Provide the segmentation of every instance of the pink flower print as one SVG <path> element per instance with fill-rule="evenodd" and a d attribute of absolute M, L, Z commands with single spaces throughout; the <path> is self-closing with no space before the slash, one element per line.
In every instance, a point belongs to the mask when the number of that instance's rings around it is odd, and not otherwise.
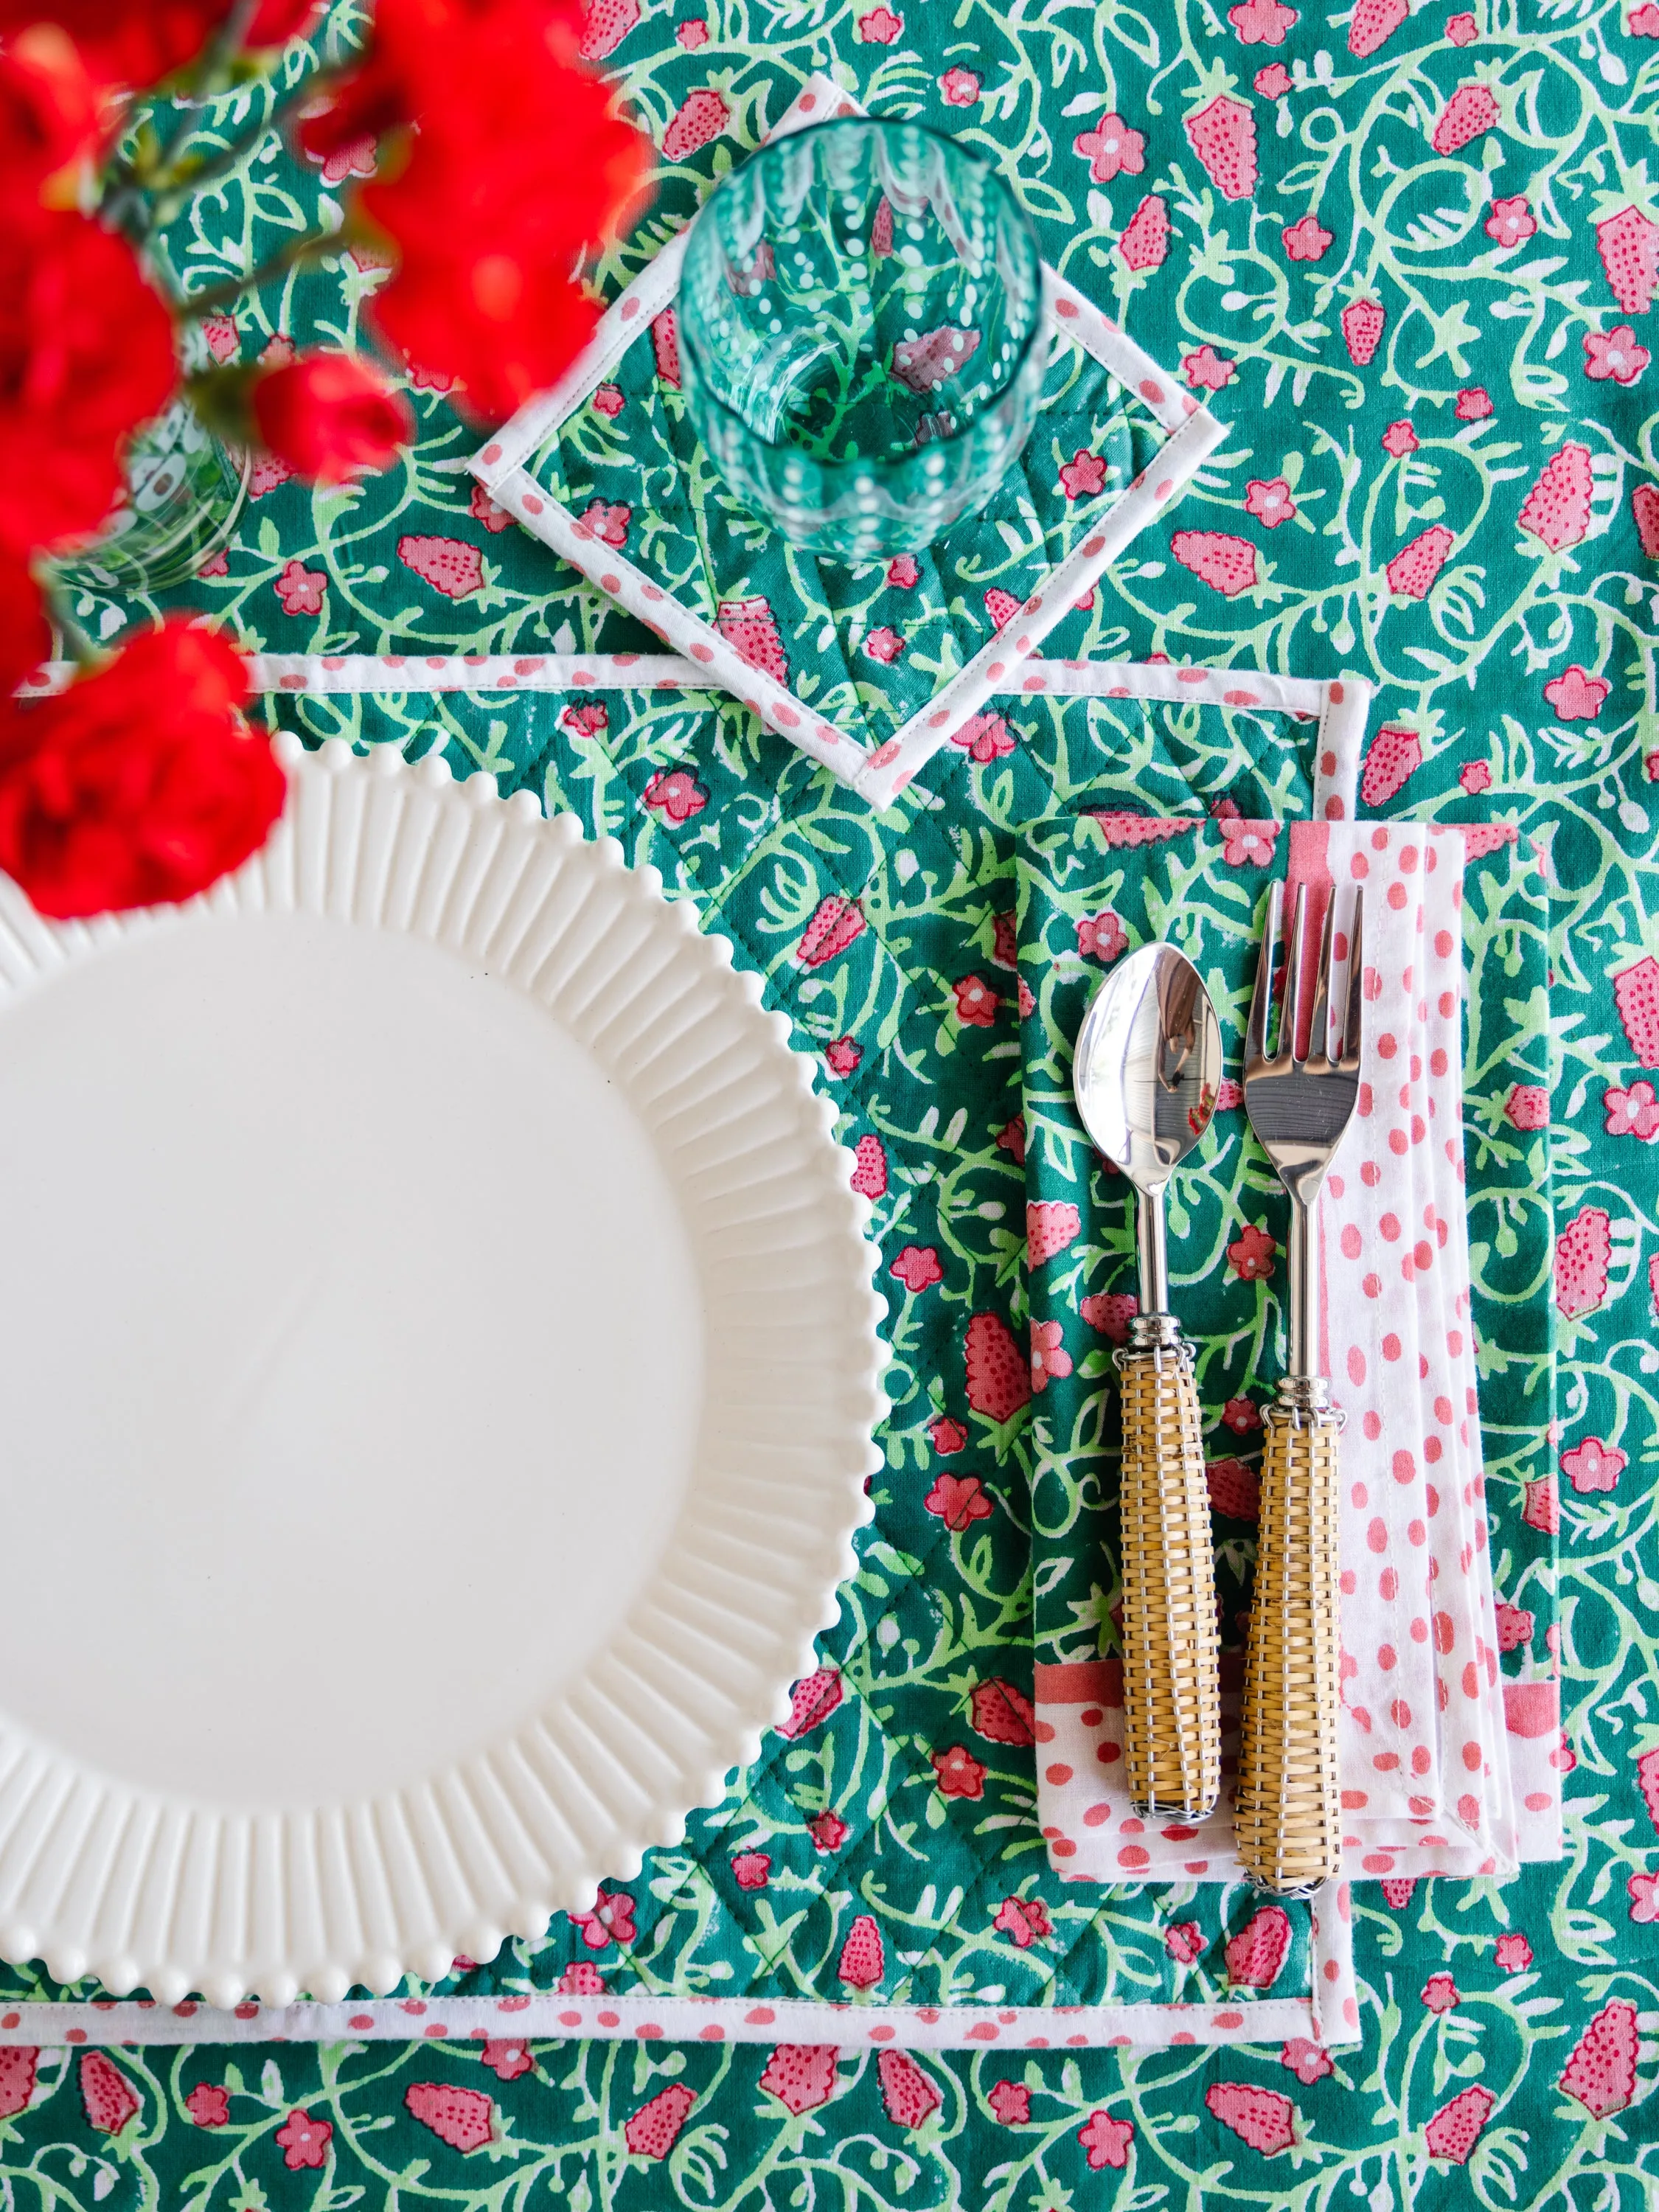
<path fill-rule="evenodd" d="M 1512 248 L 1534 234 L 1537 228 L 1526 197 L 1494 199 L 1485 227 L 1486 234 L 1503 248 Z"/>
<path fill-rule="evenodd" d="M 892 559 L 888 564 L 885 573 L 885 580 L 890 587 L 913 590 L 921 577 L 919 565 L 913 555 L 904 554 Z"/>
<path fill-rule="evenodd" d="M 285 2166 L 290 2170 L 324 2167 L 332 2132 L 331 2124 L 325 2120 L 313 2120 L 304 2109 L 291 2109 L 283 2127 L 276 2132 L 275 2141 L 283 2148 Z"/>
<path fill-rule="evenodd" d="M 1214 1111 L 1220 1112 L 1237 1110 L 1243 1104 L 1243 1092 L 1242 1085 L 1235 1079 L 1224 1077 L 1217 1087 Z"/>
<path fill-rule="evenodd" d="M 650 778 L 642 793 L 644 805 L 659 812 L 669 823 L 678 826 L 704 808 L 708 803 L 708 793 L 687 770 L 678 769 L 668 772 L 658 771 Z"/>
<path fill-rule="evenodd" d="M 586 1913 L 568 1915 L 573 1927 L 580 1929 L 586 1945 L 592 1950 L 605 1949 L 613 1940 L 622 1946 L 635 1940 L 635 1903 L 629 1893 L 599 1889 L 594 1908 Z"/>
<path fill-rule="evenodd" d="M 1613 1491 L 1628 1462 L 1628 1455 L 1617 1447 L 1607 1445 L 1599 1437 L 1590 1436 L 1572 1449 L 1562 1453 L 1560 1460 L 1561 1471 L 1567 1475 L 1575 1492 L 1583 1494 Z"/>
<path fill-rule="evenodd" d="M 1446 38 L 1455 46 L 1464 46 L 1474 42 L 1477 33 L 1476 20 L 1472 13 L 1462 12 L 1448 18 L 1444 27 Z"/>
<path fill-rule="evenodd" d="M 1532 1642 L 1535 1629 L 1535 1619 L 1532 1612 L 1500 1601 L 1496 1607 L 1496 1621 L 1498 1647 L 1502 1653 L 1525 1648 Z"/>
<path fill-rule="evenodd" d="M 993 712 L 972 716 L 953 734 L 951 742 L 968 752 L 972 761 L 986 765 L 1012 752 L 1017 740 L 1002 716 Z"/>
<path fill-rule="evenodd" d="M 1401 418 L 1389 424 L 1382 434 L 1380 441 L 1383 447 L 1392 457 L 1398 458 L 1418 449 L 1419 442 L 1409 422 Z"/>
<path fill-rule="evenodd" d="M 1074 927 L 1078 950 L 1082 957 L 1109 963 L 1120 956 L 1128 943 L 1127 930 L 1120 917 L 1110 909 L 1103 909 L 1097 915 L 1080 917 Z"/>
<path fill-rule="evenodd" d="M 625 403 L 624 395 L 619 387 L 613 383 L 600 384 L 592 394 L 592 404 L 595 410 L 612 420 L 622 411 Z"/>
<path fill-rule="evenodd" d="M 979 976 L 971 975 L 962 979 L 952 986 L 956 1001 L 955 1011 L 957 1020 L 964 1025 L 988 1027 L 994 1024 L 1000 1000 Z"/>
<path fill-rule="evenodd" d="M 1039 1394 L 1045 1390 L 1050 1379 L 1063 1379 L 1073 1370 L 1070 1354 L 1063 1348 L 1063 1326 L 1059 1321 L 1033 1322 L 1030 1329 L 1030 1358 L 1032 1389 Z"/>
<path fill-rule="evenodd" d="M 556 1985 L 557 1993 L 563 1995 L 595 1996 L 604 1994 L 606 1986 L 599 1970 L 590 1961 L 579 1960 L 568 1964 L 562 1971 Z"/>
<path fill-rule="evenodd" d="M 1505 1116 L 1517 1130 L 1531 1131 L 1547 1127 L 1549 1117 L 1549 1094 L 1542 1085 L 1517 1085 L 1513 1086 L 1504 1109 Z"/>
<path fill-rule="evenodd" d="M 1253 81 L 1254 89 L 1262 98 L 1276 100 L 1284 96 L 1290 89 L 1291 81 L 1289 71 L 1283 63 L 1273 63 L 1257 71 Z"/>
<path fill-rule="evenodd" d="M 1082 1299 L 1079 1313 L 1087 1325 L 1106 1337 L 1109 1341 L 1121 1345 L 1127 1342 L 1128 1323 L 1139 1310 L 1138 1298 L 1134 1294 L 1100 1293 Z"/>
<path fill-rule="evenodd" d="M 1166 1930 L 1164 1940 L 1166 1952 L 1170 1958 L 1182 1964 L 1192 1964 L 1202 1954 L 1206 1947 L 1202 1929 L 1198 1923 L 1188 1922 L 1173 1925 Z"/>
<path fill-rule="evenodd" d="M 1484 387 L 1474 386 L 1459 392 L 1455 404 L 1455 415 L 1459 421 L 1469 422 L 1480 420 L 1491 416 L 1494 410 L 1492 401 Z"/>
<path fill-rule="evenodd" d="M 963 1746 L 956 1745 L 930 1755 L 939 1791 L 945 1799 L 981 1800 L 983 1796 L 983 1784 L 987 1768 Z"/>
<path fill-rule="evenodd" d="M 825 1809 L 806 1823 L 806 1832 L 812 1840 L 816 1850 L 820 1853 L 832 1853 L 839 1849 L 850 1832 L 848 1824 L 832 1809 Z"/>
<path fill-rule="evenodd" d="M 902 17 L 896 15 L 884 5 L 856 19 L 857 38 L 863 42 L 890 46 L 895 43 L 901 35 L 904 27 Z"/>
<path fill-rule="evenodd" d="M 1461 1995 L 1450 1972 L 1438 1972 L 1431 1976 L 1421 1992 L 1421 1999 L 1427 2009 L 1442 2015 L 1455 2008 L 1461 2000 Z"/>
<path fill-rule="evenodd" d="M 981 79 L 975 72 L 959 66 L 953 66 L 938 80 L 939 91 L 945 103 L 953 106 L 969 107 L 977 102 L 981 90 Z"/>
<path fill-rule="evenodd" d="M 611 504 L 595 499 L 583 512 L 580 520 L 591 534 L 610 546 L 619 549 L 625 545 L 631 520 L 631 507 L 626 503 Z"/>
<path fill-rule="evenodd" d="M 1279 824 L 1274 822 L 1239 819 L 1228 821 L 1222 824 L 1224 862 L 1235 868 L 1247 865 L 1267 866 L 1273 863 Z"/>
<path fill-rule="evenodd" d="M 843 1079 L 856 1071 L 862 1060 L 861 1048 L 851 1036 L 842 1036 L 831 1042 L 825 1050 L 824 1056 L 826 1066 L 831 1076 L 838 1079 Z"/>
<path fill-rule="evenodd" d="M 675 32 L 676 41 L 686 51 L 696 51 L 708 42 L 709 30 L 704 19 L 691 19 L 679 24 Z"/>
<path fill-rule="evenodd" d="M 1334 2065 L 1328 2051 L 1322 2046 L 1303 2038 L 1293 2038 L 1285 2043 L 1280 2054 L 1280 2063 L 1293 2071 L 1304 2086 L 1311 2086 L 1334 2071 Z"/>
<path fill-rule="evenodd" d="M 1239 1279 L 1245 1281 L 1265 1280 L 1273 1275 L 1276 1246 L 1273 1238 L 1263 1227 L 1250 1224 L 1244 1228 L 1238 1240 L 1226 1249 L 1229 1261 Z"/>
<path fill-rule="evenodd" d="M 201 564 L 195 573 L 200 580 L 228 576 L 228 551 L 222 548 Z"/>
<path fill-rule="evenodd" d="M 993 1510 L 992 1501 L 985 1495 L 978 1476 L 961 1477 L 941 1473 L 923 1500 L 925 1510 L 944 1521 L 947 1528 L 960 1534 L 975 1521 L 989 1516 Z"/>
<path fill-rule="evenodd" d="M 1495 1945 L 1495 1962 L 1502 1972 L 1510 1974 L 1523 1972 L 1531 1965 L 1534 1954 L 1528 1939 L 1517 1931 L 1499 1936 Z"/>
<path fill-rule="evenodd" d="M 1106 464 L 1103 458 L 1079 448 L 1071 462 L 1062 465 L 1060 472 L 1060 486 L 1067 501 L 1073 501 L 1080 497 L 1097 495 L 1105 489 Z"/>
<path fill-rule="evenodd" d="M 602 702 L 592 702 L 567 708 L 560 716 L 560 726 L 576 736 L 591 737 L 603 733 L 608 727 L 608 710 Z"/>
<path fill-rule="evenodd" d="M 1628 1877 L 1629 1914 L 1632 1921 L 1639 1923 L 1650 1923 L 1659 1920 L 1659 1875 L 1636 1873 Z"/>
<path fill-rule="evenodd" d="M 285 612 L 291 616 L 320 614 L 328 581 L 325 572 L 307 570 L 297 557 L 289 559 L 272 584 Z"/>
<path fill-rule="evenodd" d="M 1334 234 L 1322 227 L 1316 217 L 1310 212 L 1293 225 L 1285 227 L 1281 233 L 1283 245 L 1289 259 L 1299 262 L 1311 262 L 1320 260 L 1333 242 Z"/>
<path fill-rule="evenodd" d="M 1206 343 L 1182 358 L 1182 374 L 1193 390 L 1219 392 L 1231 381 L 1235 373 L 1236 362 L 1218 356 L 1211 345 Z"/>
<path fill-rule="evenodd" d="M 1221 1417 L 1224 1424 L 1235 1434 L 1242 1436 L 1261 1427 L 1261 1417 L 1257 1405 L 1249 1399 L 1239 1397 L 1226 1401 Z"/>
<path fill-rule="evenodd" d="M 1248 481 L 1244 504 L 1246 512 L 1270 529 L 1294 517 L 1297 511 L 1290 484 L 1282 477 L 1266 480 L 1251 479 Z"/>
<path fill-rule="evenodd" d="M 1659 5 L 1654 4 L 1654 0 L 1644 0 L 1644 4 L 1638 7 L 1626 21 L 1625 27 L 1627 35 L 1659 39 Z"/>
<path fill-rule="evenodd" d="M 1132 2124 L 1113 2118 L 1103 2111 L 1095 2111 L 1078 2133 L 1078 2139 L 1086 2151 L 1090 2168 L 1097 2171 L 1109 2167 L 1121 2169 L 1127 2165 L 1129 2146 L 1135 2133 Z"/>
<path fill-rule="evenodd" d="M 1287 32 L 1298 20 L 1297 11 L 1280 0 L 1240 0 L 1228 10 L 1228 21 L 1243 44 L 1281 44 Z"/>
<path fill-rule="evenodd" d="M 1053 1933 L 1047 1906 L 1040 1899 L 1006 1895 L 1001 1901 L 993 1923 L 995 1931 L 1009 1936 L 1017 1947 L 1023 1950 L 1047 1939 Z"/>
<path fill-rule="evenodd" d="M 891 664 L 904 650 L 904 640 L 889 626 L 883 625 L 869 632 L 863 641 L 863 648 L 867 656 L 883 665 Z"/>
<path fill-rule="evenodd" d="M 749 1891 L 763 1889 L 768 1886 L 771 1870 L 771 1860 L 769 1854 L 753 1851 L 733 1854 L 731 1863 L 733 1875 L 739 1887 Z"/>
<path fill-rule="evenodd" d="M 1108 183 L 1121 173 L 1139 174 L 1144 167 L 1145 136 L 1129 126 L 1115 112 L 1103 117 L 1095 130 L 1073 137 L 1073 152 L 1090 161 L 1090 180 L 1097 185 Z"/>
<path fill-rule="evenodd" d="M 943 1272 L 936 1250 L 932 1248 L 921 1248 L 912 1244 L 905 1246 L 890 1267 L 890 1273 L 914 1293 L 919 1293 L 943 1280 Z"/>
<path fill-rule="evenodd" d="M 934 1449 L 942 1455 L 951 1455 L 964 1448 L 968 1440 L 967 1433 L 961 1425 L 948 1416 L 939 1415 L 929 1424 L 928 1433 Z"/>
<path fill-rule="evenodd" d="M 1485 762 L 1474 762 L 1466 764 L 1460 771 L 1459 781 L 1462 790 L 1471 795 L 1477 795 L 1491 787 L 1492 778 L 1489 764 Z"/>
<path fill-rule="evenodd" d="M 508 528 L 513 520 L 510 511 L 496 503 L 483 483 L 474 482 L 469 506 L 469 514 L 495 535 Z"/>
<path fill-rule="evenodd" d="M 185 2100 L 185 2108 L 194 2125 L 201 2128 L 214 2129 L 226 2125 L 229 2120 L 228 2092 L 225 2087 L 204 2082 L 196 2085 Z"/>
<path fill-rule="evenodd" d="M 1544 696 L 1550 703 L 1559 721 L 1592 720 L 1598 714 L 1612 687 L 1607 679 L 1591 676 L 1579 664 L 1573 664 L 1544 687 Z"/>
<path fill-rule="evenodd" d="M 1583 338 L 1585 374 L 1593 380 L 1613 380 L 1624 386 L 1634 382 L 1648 366 L 1651 357 L 1649 350 L 1638 341 L 1632 328 L 1624 324 L 1606 334 L 1589 332 Z"/>
<path fill-rule="evenodd" d="M 1023 1115 L 1017 1115 L 997 1133 L 996 1146 L 1009 1152 L 1017 1165 L 1024 1165 L 1026 1146 L 1026 1129 Z M 1027 1011 L 1022 1006 L 1022 1015 Z"/>
<path fill-rule="evenodd" d="M 1627 1089 L 1610 1088 L 1605 1091 L 1603 1101 L 1606 1132 L 1613 1136 L 1630 1134 L 1647 1144 L 1659 1142 L 1659 1098 L 1651 1082 L 1638 1079 Z"/>
<path fill-rule="evenodd" d="M 491 2039 L 485 2041 L 481 2055 L 482 2063 L 494 2072 L 502 2081 L 509 2081 L 531 2070 L 534 2062 L 525 2041 L 521 2039 Z"/>
<path fill-rule="evenodd" d="M 1024 2125 L 1030 2120 L 1030 2091 L 1025 2085 L 1004 2079 L 994 2083 L 988 2093 L 988 2101 L 994 2119 L 1006 2125 Z"/>

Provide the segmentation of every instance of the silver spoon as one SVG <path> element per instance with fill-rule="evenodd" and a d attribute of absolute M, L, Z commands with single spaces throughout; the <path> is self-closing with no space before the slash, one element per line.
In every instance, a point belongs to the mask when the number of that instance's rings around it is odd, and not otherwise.
<path fill-rule="evenodd" d="M 1128 955 L 1103 981 L 1086 1012 L 1074 1054 L 1073 1084 L 1079 1114 L 1094 1144 L 1135 1186 L 1140 1304 L 1116 1361 L 1122 1394 L 1121 1542 L 1126 1779 L 1140 1817 L 1199 1820 L 1214 1808 L 1220 1784 L 1218 1645 L 1208 1499 L 1191 1349 L 1169 1309 L 1164 1194 L 1174 1170 L 1211 1121 L 1223 1069 L 1219 1028 L 1209 996 L 1194 965 L 1175 947 L 1160 942 Z"/>

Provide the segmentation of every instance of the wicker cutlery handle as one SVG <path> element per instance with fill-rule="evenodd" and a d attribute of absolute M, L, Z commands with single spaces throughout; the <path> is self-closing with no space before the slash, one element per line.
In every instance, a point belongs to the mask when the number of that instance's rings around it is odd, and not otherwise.
<path fill-rule="evenodd" d="M 1208 1495 L 1201 1443 L 1200 1417 L 1189 1353 L 1177 1339 L 1174 1345 L 1117 1353 L 1122 1398 L 1121 1541 L 1126 1778 L 1135 1812 L 1142 1817 L 1201 1818 L 1215 1808 L 1220 1784 L 1218 1644 Z"/>
<path fill-rule="evenodd" d="M 1340 1612 L 1338 1522 L 1340 1414 L 1331 1408 L 1304 1409 L 1276 1402 L 1267 1408 L 1260 1526 L 1243 1703 L 1236 1823 L 1237 1849 L 1246 1873 L 1260 1889 L 1285 1897 L 1304 1896 L 1340 1872 L 1341 1820 L 1337 1765 Z"/>

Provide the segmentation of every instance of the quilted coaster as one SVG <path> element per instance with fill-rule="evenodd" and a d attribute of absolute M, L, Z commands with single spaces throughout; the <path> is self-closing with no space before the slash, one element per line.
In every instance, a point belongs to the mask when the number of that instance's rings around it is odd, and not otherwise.
<path fill-rule="evenodd" d="M 528 402 L 471 463 L 489 497 L 799 748 L 882 808 L 1002 690 L 1043 690 L 1048 677 L 1025 665 L 1042 637 L 1068 610 L 1089 599 L 1105 567 L 1182 489 L 1224 431 L 1177 382 L 1068 283 L 1045 267 L 1045 315 L 1054 346 L 1036 429 L 989 507 L 921 554 L 845 567 L 797 553 L 723 490 L 691 433 L 681 399 L 675 300 L 688 234 L 681 232 L 612 305 L 582 356 L 555 389 Z M 773 135 L 862 110 L 827 78 L 813 78 L 793 102 Z"/>

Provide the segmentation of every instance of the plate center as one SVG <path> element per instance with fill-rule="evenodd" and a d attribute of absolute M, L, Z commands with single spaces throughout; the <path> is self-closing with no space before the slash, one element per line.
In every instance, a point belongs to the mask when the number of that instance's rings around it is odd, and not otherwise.
<path fill-rule="evenodd" d="M 192 915 L 140 927 L 0 1007 L 0 1520 L 8 1564 L 0 1622 L 0 1711 L 68 1757 L 132 1783 L 236 1809 L 313 1806 L 404 1785 L 517 1728 L 611 1635 L 660 1556 L 693 1468 L 702 1411 L 704 1319 L 693 1248 L 671 1182 L 624 1094 L 549 1012 L 454 953 L 410 939 L 301 915 Z"/>

